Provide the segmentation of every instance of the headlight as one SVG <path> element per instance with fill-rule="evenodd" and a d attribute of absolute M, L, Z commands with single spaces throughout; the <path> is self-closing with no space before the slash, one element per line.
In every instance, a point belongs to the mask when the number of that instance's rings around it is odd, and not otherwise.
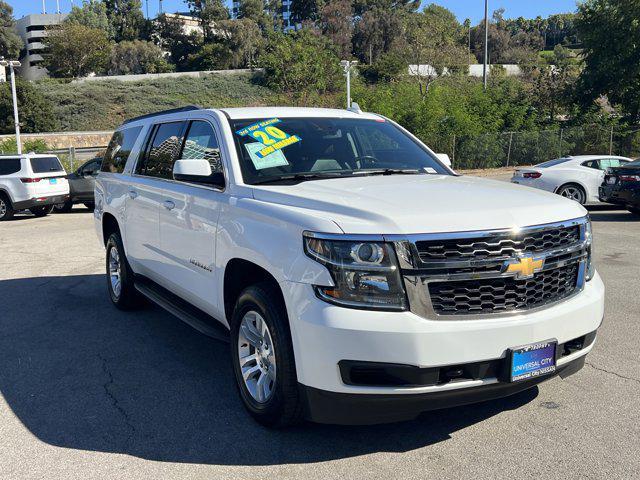
<path fill-rule="evenodd" d="M 314 286 L 316 293 L 324 301 L 347 307 L 386 310 L 405 310 L 408 306 L 395 252 L 391 244 L 380 242 L 345 240 L 329 240 L 315 237 L 313 233 L 304 233 L 304 252 L 313 259 L 326 266 L 330 272 L 335 286 Z"/>
<path fill-rule="evenodd" d="M 590 281 L 594 277 L 595 273 L 595 268 L 593 258 L 593 253 L 594 249 L 593 245 L 592 224 L 589 218 L 585 227 L 585 239 L 587 243 L 587 250 L 588 254 L 587 258 L 586 277 L 586 281 Z"/>

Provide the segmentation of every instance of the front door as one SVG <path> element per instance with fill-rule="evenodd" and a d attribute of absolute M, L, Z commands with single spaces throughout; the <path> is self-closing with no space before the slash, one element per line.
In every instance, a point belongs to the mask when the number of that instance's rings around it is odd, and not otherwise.
<path fill-rule="evenodd" d="M 190 302 L 205 311 L 215 316 L 217 307 L 215 252 L 218 219 L 222 202 L 227 195 L 218 189 L 203 185 L 174 181 L 164 184 L 164 193 L 160 209 L 160 227 L 161 249 L 166 259 L 164 278 L 171 283 L 171 289 Z M 178 158 L 182 160 L 208 160 L 212 168 L 212 173 L 223 172 L 218 139 L 213 124 L 203 120 L 193 120 L 188 127 L 183 147 Z"/>

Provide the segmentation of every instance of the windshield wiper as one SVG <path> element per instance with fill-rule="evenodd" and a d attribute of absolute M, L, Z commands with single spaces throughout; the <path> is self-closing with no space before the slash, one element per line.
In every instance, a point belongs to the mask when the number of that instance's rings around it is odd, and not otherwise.
<path fill-rule="evenodd" d="M 422 169 L 402 169 L 384 168 L 386 169 L 372 170 L 364 170 L 356 171 L 355 174 L 366 175 L 404 175 L 421 174 L 425 174 L 430 173 Z"/>
<path fill-rule="evenodd" d="M 270 184 L 284 182 L 300 182 L 312 180 L 326 179 L 347 177 L 354 175 L 351 172 L 347 174 L 343 173 L 310 173 L 286 175 L 272 178 L 269 178 L 252 182 L 253 185 Z"/>

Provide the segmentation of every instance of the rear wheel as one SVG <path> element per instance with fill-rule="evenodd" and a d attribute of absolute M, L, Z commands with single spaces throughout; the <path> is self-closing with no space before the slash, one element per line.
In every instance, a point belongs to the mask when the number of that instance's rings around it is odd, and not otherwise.
<path fill-rule="evenodd" d="M 640 207 L 628 207 L 628 211 L 635 215 L 640 215 Z"/>
<path fill-rule="evenodd" d="M 37 217 L 42 217 L 46 216 L 52 212 L 54 207 L 54 205 L 45 205 L 47 206 L 43 206 L 33 207 L 29 209 L 31 213 Z"/>
<path fill-rule="evenodd" d="M 561 196 L 577 202 L 583 205 L 586 203 L 586 193 L 582 187 L 578 185 L 574 184 L 569 184 L 561 187 L 556 193 Z"/>
<path fill-rule="evenodd" d="M 260 423 L 266 426 L 279 428 L 299 423 L 303 417 L 302 403 L 299 395 L 293 350 L 286 311 L 277 288 L 268 282 L 264 282 L 245 289 L 237 300 L 232 320 L 231 337 L 231 350 L 233 367 L 240 395 L 245 406 L 251 415 Z"/>
<path fill-rule="evenodd" d="M 126 258 L 121 238 L 118 233 L 112 233 L 109 238 L 106 245 L 106 270 L 108 291 L 112 302 L 116 307 L 122 310 L 128 310 L 136 308 L 142 304 L 141 296 L 134 287 L 134 275 Z"/>
<path fill-rule="evenodd" d="M 58 213 L 67 213 L 71 211 L 73 206 L 73 201 L 69 200 L 65 202 L 60 204 L 56 204 L 54 207 L 55 212 Z"/>
<path fill-rule="evenodd" d="M 14 215 L 15 212 L 12 205 L 10 200 L 4 193 L 0 193 L 0 221 L 10 220 Z"/>
<path fill-rule="evenodd" d="M 93 202 L 85 202 L 84 204 L 87 209 L 91 211 L 93 211 L 95 208 L 95 203 Z"/>

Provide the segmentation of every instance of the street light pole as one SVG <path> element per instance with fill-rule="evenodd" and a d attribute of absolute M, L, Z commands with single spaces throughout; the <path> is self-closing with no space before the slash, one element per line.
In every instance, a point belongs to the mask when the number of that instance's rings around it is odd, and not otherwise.
<path fill-rule="evenodd" d="M 359 63 L 355 60 L 350 61 L 346 60 L 342 60 L 340 63 L 344 71 L 346 77 L 347 97 L 347 110 L 351 107 L 352 102 L 351 101 L 351 69 L 355 67 Z"/>
<path fill-rule="evenodd" d="M 485 19 L 484 23 L 485 27 L 485 33 L 484 52 L 483 75 L 483 83 L 485 92 L 487 88 L 487 81 L 488 71 L 487 73 L 488 65 L 488 29 L 489 25 L 488 16 L 488 0 L 485 0 Z"/>
<path fill-rule="evenodd" d="M 22 154 L 22 149 L 20 135 L 20 130 L 18 112 L 17 91 L 16 93 L 15 74 L 14 67 L 20 67 L 21 63 L 18 61 L 8 61 L 0 58 L 0 66 L 4 68 L 8 66 L 10 70 L 11 82 L 11 87 L 13 102 L 14 119 L 16 136 L 17 150 L 18 155 Z"/>

